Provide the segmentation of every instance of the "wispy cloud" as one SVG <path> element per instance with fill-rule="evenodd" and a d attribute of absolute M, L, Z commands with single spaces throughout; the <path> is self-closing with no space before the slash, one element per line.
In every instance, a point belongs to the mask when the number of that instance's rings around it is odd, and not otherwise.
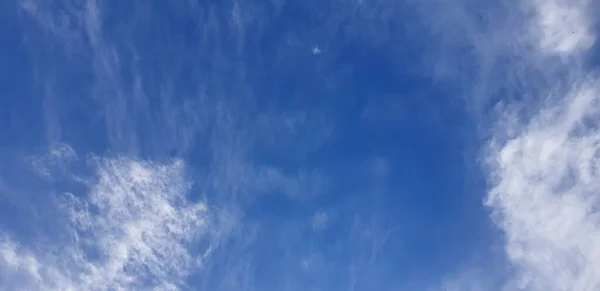
<path fill-rule="evenodd" d="M 600 227 L 597 215 L 600 159 L 600 134 L 597 117 L 599 112 L 600 92 L 592 79 L 575 85 L 561 103 L 543 109 L 523 127 L 516 129 L 520 132 L 514 138 L 503 144 L 494 146 L 489 161 L 492 169 L 493 183 L 488 202 L 498 216 L 497 221 L 506 234 L 507 243 L 506 248 L 509 258 L 520 270 L 523 287 L 533 290 L 596 290 L 600 285 L 600 274 L 597 270 L 600 263 L 600 254 L 596 247 L 600 242 Z"/>
<path fill-rule="evenodd" d="M 442 290 L 597 290 L 600 286 L 600 254 L 595 246 L 600 245 L 600 223 L 598 219 L 600 148 L 599 114 L 600 89 L 596 70 L 586 71 L 582 65 L 596 41 L 593 1 L 524 0 L 520 1 L 498 1 L 486 7 L 460 6 L 437 8 L 441 18 L 433 21 L 433 31 L 443 33 L 438 40 L 443 43 L 440 53 L 446 79 L 457 84 L 479 128 L 484 145 L 481 155 L 489 186 L 485 201 L 493 213 L 493 221 L 502 232 L 506 261 L 493 259 L 494 264 L 478 262 L 448 279 Z M 469 58 L 460 58 L 465 49 Z"/>
<path fill-rule="evenodd" d="M 133 289 L 178 290 L 185 287 L 184 278 L 201 265 L 206 254 L 202 250 L 192 253 L 190 243 L 206 238 L 209 228 L 209 212 L 206 205 L 201 202 L 190 202 L 188 196 L 190 184 L 185 175 L 185 167 L 182 161 L 175 161 L 169 164 L 160 164 L 124 158 L 94 158 L 93 162 L 96 172 L 92 184 L 86 185 L 89 192 L 61 195 L 57 205 L 68 218 L 68 233 L 48 238 L 49 244 L 28 241 L 16 242 L 5 236 L 0 243 L 1 287 L 5 290 L 129 290 Z M 59 229 L 65 226 L 55 225 Z"/>
<path fill-rule="evenodd" d="M 22 0 L 24 15 L 42 31 L 43 38 L 31 40 L 33 63 L 40 66 L 38 79 L 43 86 L 44 107 L 49 109 L 47 128 L 55 141 L 67 141 L 76 149 L 84 139 L 84 149 L 95 148 L 101 157 L 87 158 L 85 150 L 77 154 L 64 144 L 57 146 L 57 155 L 47 154 L 33 159 L 35 169 L 47 177 L 71 175 L 71 181 L 88 190 L 87 194 L 72 191 L 73 195 L 62 196 L 58 214 L 68 214 L 67 225 L 60 225 L 71 235 L 47 247 L 12 236 L 6 238 L 6 254 L 17 253 L 32 260 L 13 261 L 0 279 L 15 274 L 21 279 L 0 287 L 10 290 L 34 289 L 55 290 L 141 290 L 148 289 L 167 290 L 203 288 L 209 290 L 252 290 L 257 267 L 264 263 L 248 250 L 262 247 L 256 239 L 268 232 L 261 221 L 248 222 L 243 209 L 262 195 L 281 195 L 290 201 L 307 201 L 324 193 L 327 179 L 324 173 L 312 168 L 281 170 L 275 161 L 265 161 L 254 155 L 259 151 L 300 160 L 310 152 L 322 146 L 334 131 L 323 114 L 290 109 L 283 112 L 264 111 L 255 107 L 252 88 L 248 87 L 244 64 L 232 64 L 239 56 L 229 55 L 221 40 L 234 38 L 239 50 L 256 35 L 246 33 L 248 22 L 256 22 L 250 4 L 235 4 L 225 22 L 213 9 L 183 7 L 186 19 L 172 19 L 164 13 L 161 1 L 135 3 L 131 19 L 112 19 L 111 3 L 99 1 L 61 1 L 53 5 L 34 0 Z M 190 188 L 185 169 L 193 171 L 194 193 L 211 205 L 209 210 L 203 202 L 193 203 L 187 199 Z M 70 167 L 91 164 L 94 174 L 91 178 Z M 72 72 L 83 72 L 84 83 L 72 84 L 69 77 Z M 189 166 L 181 161 L 164 162 L 173 156 L 193 157 Z M 34 271 L 28 271 L 30 261 L 48 275 L 37 278 Z M 183 31 L 179 25 L 188 22 L 202 31 Z M 38 48 L 47 45 L 61 49 L 48 53 Z M 103 151 L 112 152 L 112 158 L 104 158 Z M 176 11 L 179 4 L 164 4 Z M 111 31 L 111 25 L 118 25 L 119 32 Z M 39 60 L 40 55 L 53 60 Z M 141 36 L 151 31 L 151 37 Z M 64 54 L 70 57 L 62 63 Z M 192 281 L 195 287 L 185 286 Z"/>
<path fill-rule="evenodd" d="M 330 219 L 328 213 L 324 211 L 318 211 L 313 214 L 312 221 L 312 229 L 316 231 L 321 230 L 327 227 Z"/>
<path fill-rule="evenodd" d="M 46 178 L 52 179 L 52 176 L 59 173 L 64 174 L 68 169 L 69 164 L 72 163 L 78 159 L 76 152 L 67 144 L 61 143 L 56 143 L 46 152 L 40 155 L 31 158 L 31 165 L 34 171 Z"/>
<path fill-rule="evenodd" d="M 590 1 L 586 0 L 567 1 L 563 0 L 529 0 L 523 2 L 533 5 L 535 20 L 532 24 L 533 33 L 533 37 L 539 39 L 539 46 L 542 51 L 546 53 L 567 56 L 574 53 L 578 53 L 590 48 L 593 44 L 595 40 L 595 36 L 592 30 L 593 14 L 589 8 L 591 8 Z"/>
<path fill-rule="evenodd" d="M 600 227 L 597 214 L 598 200 L 600 134 L 598 119 L 600 94 L 595 73 L 582 71 L 579 63 L 595 40 L 589 1 L 523 1 L 510 13 L 521 16 L 516 19 L 527 26 L 528 35 L 507 37 L 506 43 L 521 43 L 517 47 L 505 46 L 501 55 L 517 56 L 531 68 L 526 70 L 516 65 L 504 70 L 508 86 L 506 92 L 515 92 L 518 97 L 502 96 L 504 106 L 499 109 L 499 118 L 492 122 L 491 140 L 484 152 L 485 167 L 489 174 L 490 187 L 487 204 L 494 211 L 494 220 L 504 233 L 506 242 L 505 248 L 509 263 L 514 267 L 516 278 L 494 289 L 555 290 L 595 290 L 600 288 L 600 274 L 597 270 L 600 263 L 600 254 L 595 246 L 600 243 Z M 476 93 L 486 95 L 488 100 L 493 100 L 495 91 L 483 90 Z M 499 54 L 488 55 L 486 59 L 495 59 Z M 532 12 L 531 17 L 524 17 L 527 11 Z M 510 76 L 518 76 L 517 83 Z M 516 21 L 508 16 L 507 21 Z M 533 49 L 526 49 L 530 43 Z"/>

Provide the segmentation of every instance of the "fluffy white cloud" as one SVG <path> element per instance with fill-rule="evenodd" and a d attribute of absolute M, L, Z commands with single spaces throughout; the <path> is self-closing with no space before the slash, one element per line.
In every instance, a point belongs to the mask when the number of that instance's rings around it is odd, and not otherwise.
<path fill-rule="evenodd" d="M 518 113 L 504 112 L 507 118 L 501 127 L 503 132 L 496 132 L 496 139 L 491 142 L 487 156 L 492 185 L 487 203 L 494 211 L 496 221 L 505 234 L 507 257 L 516 269 L 518 279 L 512 288 L 530 290 L 549 290 L 590 291 L 600 289 L 600 223 L 599 210 L 600 188 L 600 89 L 597 78 L 585 73 L 573 61 L 562 62 L 560 70 L 566 72 L 567 77 L 558 77 L 555 83 L 564 82 L 567 91 L 560 87 L 520 93 L 530 95 L 539 95 L 544 102 L 532 117 L 523 122 Z M 564 57 L 580 58 L 585 50 L 593 45 L 594 37 L 590 26 L 589 5 L 587 1 L 553 1 L 532 1 L 536 13 L 532 23 L 537 30 L 535 36 L 539 43 L 539 52 L 541 57 L 557 55 Z M 540 75 L 551 76 L 544 73 L 544 66 L 538 63 L 536 68 L 540 70 Z M 553 60 L 549 58 L 543 63 L 549 65 Z"/>
<path fill-rule="evenodd" d="M 134 289 L 177 290 L 184 285 L 184 278 L 200 264 L 204 254 L 193 254 L 188 247 L 208 230 L 207 207 L 202 203 L 191 203 L 186 198 L 190 185 L 185 178 L 183 162 L 177 161 L 165 165 L 123 158 L 99 159 L 93 161 L 97 168 L 97 176 L 94 183 L 89 185 L 89 193 L 67 194 L 58 206 L 69 216 L 70 237 L 57 241 L 55 237 L 49 239 L 53 244 L 46 245 L 23 242 L 18 243 L 5 236 L 0 242 L 0 289 L 7 290 L 130 290 Z"/>
<path fill-rule="evenodd" d="M 600 132 L 598 120 L 600 109 L 600 90 L 594 83 L 599 82 L 593 79 L 574 87 L 570 93 L 558 104 L 545 108 L 522 129 L 517 129 L 518 135 L 502 145 L 494 146 L 489 160 L 495 178 L 494 185 L 490 192 L 488 203 L 497 212 L 499 224 L 505 232 L 507 243 L 506 248 L 509 258 L 521 271 L 522 286 L 530 290 L 569 290 L 573 291 L 596 290 L 600 287 L 600 232 L 600 219 L 598 211 L 600 195 Z"/>
<path fill-rule="evenodd" d="M 482 109 L 481 103 L 493 104 L 501 99 L 503 103 L 499 119 L 494 117 L 491 123 L 484 118 L 478 119 L 480 127 L 493 128 L 485 134 L 492 139 L 483 152 L 490 185 L 486 203 L 494 213 L 493 219 L 504 234 L 504 246 L 508 262 L 500 260 L 488 272 L 474 273 L 461 272 L 441 290 L 517 290 L 588 291 L 600 289 L 600 217 L 598 212 L 600 199 L 600 91 L 598 76 L 592 71 L 584 71 L 581 65 L 588 51 L 595 43 L 594 16 L 591 1 L 583 0 L 568 1 L 556 0 L 525 0 L 518 3 L 505 0 L 502 17 L 491 17 L 489 29 L 484 37 L 465 29 L 466 38 L 472 41 L 479 57 L 474 65 L 481 70 L 476 77 L 481 81 L 469 85 L 472 90 L 468 96 L 470 104 Z M 491 272 L 499 270 L 501 274 L 489 277 Z M 489 115 L 489 106 L 480 111 Z M 517 61 L 503 63 L 504 58 Z M 492 285 L 486 283 L 492 280 L 499 281 Z M 470 21 L 465 27 L 474 27 Z"/>

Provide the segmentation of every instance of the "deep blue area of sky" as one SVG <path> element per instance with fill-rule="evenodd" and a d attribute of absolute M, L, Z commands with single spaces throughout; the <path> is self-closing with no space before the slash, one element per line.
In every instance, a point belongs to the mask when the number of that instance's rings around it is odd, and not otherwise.
<path fill-rule="evenodd" d="M 266 195 L 246 206 L 248 219 L 263 220 L 277 226 L 320 209 L 339 208 L 348 213 L 376 214 L 384 225 L 399 229 L 383 250 L 392 270 L 401 270 L 406 277 L 426 276 L 451 270 L 475 248 L 483 248 L 489 240 L 488 220 L 481 203 L 483 190 L 480 180 L 471 168 L 474 163 L 472 129 L 457 92 L 438 83 L 424 73 L 424 60 L 428 58 L 427 39 L 410 31 L 410 11 L 405 19 L 376 20 L 361 17 L 362 10 L 340 12 L 336 1 L 287 1 L 275 17 L 275 5 L 256 0 L 247 2 L 248 7 L 263 7 L 255 13 L 264 20 L 250 23 L 242 43 L 232 31 L 201 30 L 203 19 L 190 18 L 182 1 L 154 1 L 152 11 L 134 13 L 133 1 L 108 1 L 103 4 L 111 6 L 102 27 L 107 41 L 117 46 L 128 64 L 135 56 L 127 54 L 127 45 L 134 45 L 142 65 L 138 70 L 145 80 L 146 91 L 162 90 L 152 85 L 167 77 L 176 79 L 176 93 L 191 99 L 200 79 L 207 94 L 225 96 L 248 109 L 249 118 L 262 111 L 275 113 L 301 109 L 309 113 L 308 118 L 323 116 L 334 126 L 330 139 L 316 146 L 309 140 L 288 149 L 254 148 L 251 157 L 289 172 L 299 168 L 318 168 L 332 176 L 326 195 L 307 201 L 295 201 L 281 195 Z M 63 124 L 61 138 L 82 153 L 129 153 L 128 144 L 112 144 L 105 136 L 95 101 L 78 97 L 88 94 L 92 73 L 88 66 L 77 67 L 78 56 L 67 58 L 58 45 L 34 48 L 37 43 L 47 43 L 48 36 L 32 28 L 11 0 L 0 3 L 0 64 L 0 146 L 4 154 L 25 152 L 45 147 L 48 141 L 44 116 L 53 109 Z M 149 125 L 138 128 L 141 145 L 136 153 L 151 160 L 181 155 L 193 166 L 205 163 L 205 148 L 181 150 L 167 141 L 157 146 L 153 128 Z M 52 89 L 57 95 L 51 109 L 37 97 L 47 90 L 36 78 L 39 72 L 52 69 L 57 75 Z M 215 27 L 227 27 L 232 5 L 229 1 L 200 1 L 208 13 L 216 13 L 221 21 Z M 374 178 L 370 166 L 377 159 L 385 161 L 387 173 L 382 179 Z M 135 17 L 146 17 L 153 20 L 129 30 L 123 27 Z M 336 232 L 333 228 L 319 243 L 335 240 Z M 124 71 L 122 84 L 132 83 L 131 75 Z M 289 45 L 291 34 L 303 45 Z M 355 27 L 373 25 L 375 30 L 362 30 Z M 312 46 L 319 47 L 320 54 L 312 54 Z M 365 117 L 368 110 L 375 110 L 374 117 Z M 187 56 L 195 60 L 186 64 Z M 184 60 L 174 64 L 172 59 Z"/>

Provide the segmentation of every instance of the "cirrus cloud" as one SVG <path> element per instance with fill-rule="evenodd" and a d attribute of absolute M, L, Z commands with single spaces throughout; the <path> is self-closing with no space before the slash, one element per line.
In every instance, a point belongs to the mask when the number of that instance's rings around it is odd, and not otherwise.
<path fill-rule="evenodd" d="M 178 290 L 185 288 L 184 279 L 195 269 L 201 266 L 206 253 L 192 254 L 190 244 L 206 236 L 209 230 L 209 210 L 203 202 L 192 202 L 187 199 L 191 184 L 185 177 L 185 167 L 182 161 L 163 164 L 118 157 L 117 158 L 93 158 L 96 174 L 90 185 L 85 185 L 89 192 L 59 195 L 56 205 L 68 219 L 67 233 L 46 239 L 51 243 L 43 244 L 26 241 L 15 241 L 5 235 L 0 242 L 0 251 L 2 288 L 6 290 L 129 290 L 133 289 Z M 55 225 L 59 230 L 63 226 Z"/>

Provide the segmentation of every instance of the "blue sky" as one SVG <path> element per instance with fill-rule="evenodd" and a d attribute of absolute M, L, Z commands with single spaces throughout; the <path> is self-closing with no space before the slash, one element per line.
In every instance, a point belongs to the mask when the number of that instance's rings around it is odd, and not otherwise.
<path fill-rule="evenodd" d="M 450 1 L 330 0 L 167 1 L 17 0 L 0 2 L 0 63 L 0 205 L 0 290 L 423 290 L 427 291 L 526 290 L 586 291 L 600 289 L 600 221 L 598 215 L 600 176 L 599 98 L 595 10 L 599 4 L 591 0 Z"/>

